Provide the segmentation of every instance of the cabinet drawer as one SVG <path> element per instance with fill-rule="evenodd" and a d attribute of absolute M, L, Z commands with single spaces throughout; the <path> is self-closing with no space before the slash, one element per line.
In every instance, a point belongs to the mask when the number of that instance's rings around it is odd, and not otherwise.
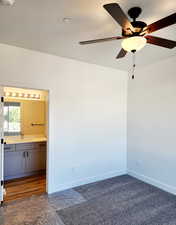
<path fill-rule="evenodd" d="M 21 144 L 16 144 L 16 151 L 30 150 L 35 148 L 35 143 L 19 143 Z"/>
<path fill-rule="evenodd" d="M 42 141 L 44 142 L 35 142 L 34 145 L 33 149 L 40 150 L 46 150 L 46 141 Z"/>
<path fill-rule="evenodd" d="M 35 142 L 31 143 L 24 143 L 16 144 L 16 151 L 20 151 L 33 150 L 37 149 L 38 150 L 46 150 L 46 142 Z"/>
<path fill-rule="evenodd" d="M 5 152 L 10 151 L 15 151 L 15 144 L 5 144 L 4 147 L 4 151 L 7 151 Z"/>

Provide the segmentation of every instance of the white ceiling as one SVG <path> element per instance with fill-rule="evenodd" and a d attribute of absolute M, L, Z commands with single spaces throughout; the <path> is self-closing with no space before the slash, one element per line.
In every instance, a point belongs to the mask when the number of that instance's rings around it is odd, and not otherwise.
<path fill-rule="evenodd" d="M 132 60 L 130 54 L 123 59 L 117 60 L 115 58 L 121 47 L 120 45 L 121 41 L 115 41 L 95 44 L 84 46 L 80 46 L 77 42 L 92 39 L 110 37 L 116 35 L 120 35 L 121 31 L 120 27 L 104 9 L 103 4 L 118 1 L 108 0 L 16 0 L 15 6 L 9 7 L 0 5 L 0 42 L 17 46 L 66 57 L 110 67 L 126 70 L 130 69 Z M 157 20 L 176 12 L 176 0 L 119 0 L 118 2 L 127 14 L 128 9 L 134 6 L 140 6 L 143 10 L 143 12 L 139 19 L 143 20 L 149 24 Z M 137 64 L 140 66 L 146 65 L 172 56 L 176 54 L 176 48 L 171 50 L 151 45 L 148 45 L 137 54 Z M 176 24 L 152 34 L 174 40 L 176 40 Z M 68 23 L 63 23 L 63 17 L 69 17 L 73 19 Z"/>

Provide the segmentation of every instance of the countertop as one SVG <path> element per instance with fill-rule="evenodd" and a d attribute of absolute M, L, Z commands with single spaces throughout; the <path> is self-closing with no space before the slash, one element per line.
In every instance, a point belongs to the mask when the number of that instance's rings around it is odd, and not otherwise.
<path fill-rule="evenodd" d="M 45 136 L 39 135 L 27 135 L 25 136 L 5 136 L 4 139 L 7 145 L 8 144 L 14 144 L 25 143 L 38 142 L 42 142 L 47 141 L 47 138 Z"/>

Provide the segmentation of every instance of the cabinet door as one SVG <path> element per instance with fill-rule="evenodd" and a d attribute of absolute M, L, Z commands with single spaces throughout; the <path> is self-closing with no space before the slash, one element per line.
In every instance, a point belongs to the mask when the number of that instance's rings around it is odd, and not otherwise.
<path fill-rule="evenodd" d="M 27 168 L 28 172 L 34 172 L 42 170 L 45 170 L 46 168 L 46 151 L 39 150 L 37 149 L 33 149 L 35 150 L 26 151 L 28 152 L 28 156 L 26 161 L 27 163 Z"/>
<path fill-rule="evenodd" d="M 24 152 L 22 151 L 6 151 L 4 155 L 4 171 L 5 179 L 13 178 L 18 177 L 25 172 L 25 161 Z"/>

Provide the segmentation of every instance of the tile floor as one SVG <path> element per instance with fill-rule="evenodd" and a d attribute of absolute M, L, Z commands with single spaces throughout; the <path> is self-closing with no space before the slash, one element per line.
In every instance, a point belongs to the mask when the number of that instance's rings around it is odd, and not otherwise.
<path fill-rule="evenodd" d="M 65 191 L 54 194 L 50 196 L 45 195 L 35 196 L 21 200 L 19 200 L 9 203 L 5 204 L 4 206 L 0 208 L 0 225 L 64 225 L 60 218 L 59 217 L 56 212 L 56 210 L 63 209 L 70 206 L 84 202 L 85 200 L 80 194 L 72 189 Z"/>

